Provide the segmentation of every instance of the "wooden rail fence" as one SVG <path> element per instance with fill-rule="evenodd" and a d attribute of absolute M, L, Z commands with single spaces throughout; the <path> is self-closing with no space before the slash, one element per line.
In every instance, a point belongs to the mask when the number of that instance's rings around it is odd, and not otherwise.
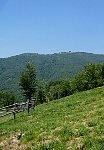
<path fill-rule="evenodd" d="M 25 111 L 27 110 L 29 114 L 29 110 L 32 106 L 33 109 L 35 106 L 35 100 L 31 100 L 30 102 L 28 101 L 26 102 L 16 103 L 12 105 L 7 106 L 0 108 L 0 118 L 1 118 L 10 114 L 13 114 L 14 118 L 14 120 L 16 115 L 15 114 L 20 112 Z"/>

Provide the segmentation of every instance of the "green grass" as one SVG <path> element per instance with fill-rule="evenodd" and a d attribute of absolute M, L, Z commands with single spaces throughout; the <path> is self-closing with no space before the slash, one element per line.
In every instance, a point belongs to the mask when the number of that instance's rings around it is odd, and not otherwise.
<path fill-rule="evenodd" d="M 52 101 L 48 103 L 45 103 L 36 107 L 35 110 L 31 110 L 29 116 L 26 111 L 15 115 L 17 119 L 13 120 L 13 115 L 7 116 L 1 119 L 0 120 L 0 150 L 3 149 L 5 150 L 7 146 L 11 149 L 17 148 L 19 150 L 75 150 L 103 150 L 104 148 L 104 87 L 103 87 L 91 90 L 85 92 L 77 93 L 71 96 L 63 98 L 59 100 Z M 20 139 L 18 137 L 18 132 L 22 135 Z M 18 140 L 17 141 L 13 141 L 13 137 Z"/>

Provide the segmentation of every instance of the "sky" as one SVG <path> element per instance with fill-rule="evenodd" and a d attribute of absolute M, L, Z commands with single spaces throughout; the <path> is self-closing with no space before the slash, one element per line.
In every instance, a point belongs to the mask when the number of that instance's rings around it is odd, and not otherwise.
<path fill-rule="evenodd" d="M 7 57 L 24 53 L 32 53 L 47 54 L 72 51 L 73 52 L 86 52 L 100 54 L 104 54 L 104 0 L 0 0 L 0 58 Z"/>

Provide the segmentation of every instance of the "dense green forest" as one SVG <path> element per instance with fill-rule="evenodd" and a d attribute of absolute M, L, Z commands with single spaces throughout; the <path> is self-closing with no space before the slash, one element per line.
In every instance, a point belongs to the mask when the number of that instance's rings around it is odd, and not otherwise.
<path fill-rule="evenodd" d="M 59 80 L 51 82 L 47 85 L 44 94 L 45 92 L 45 96 L 43 93 L 43 97 L 44 95 L 48 100 L 49 101 L 62 98 L 63 97 L 64 97 L 74 94 L 74 93 L 88 90 L 98 87 L 100 87 L 104 85 L 104 64 L 87 64 L 84 68 L 84 70 L 79 73 L 77 73 L 73 79 L 65 78 L 67 79 Z M 43 100 L 46 101 L 46 99 Z"/>
<path fill-rule="evenodd" d="M 77 52 L 78 53 L 65 52 L 61 52 L 63 53 L 47 54 L 47 55 L 32 53 L 23 54 L 7 58 L 1 58 L 0 61 L 0 91 L 4 91 L 13 92 L 17 94 L 18 96 L 19 90 L 19 80 L 20 74 L 24 68 L 27 62 L 31 61 L 36 67 L 37 73 L 37 77 L 39 81 L 45 80 L 44 81 L 47 83 L 58 80 L 62 80 L 64 78 L 70 78 L 74 77 L 77 73 L 83 70 L 85 65 L 90 63 L 97 64 L 104 63 L 104 55 L 93 54 L 89 53 Z"/>

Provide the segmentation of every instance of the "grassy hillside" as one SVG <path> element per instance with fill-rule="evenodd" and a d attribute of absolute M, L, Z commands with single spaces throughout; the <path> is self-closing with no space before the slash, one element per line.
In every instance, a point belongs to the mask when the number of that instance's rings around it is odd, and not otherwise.
<path fill-rule="evenodd" d="M 11 116 L 0 119 L 0 143 L 1 149 L 6 150 L 8 147 L 8 149 L 31 150 L 63 150 L 103 150 L 104 148 L 104 87 L 100 87 L 100 88 L 95 89 L 84 92 L 74 94 L 74 95 L 65 98 L 40 105 L 37 106 L 34 111 L 32 109 L 29 116 L 28 117 L 27 112 L 21 113 L 16 115 L 16 119 L 14 120 L 13 121 L 13 116 Z M 21 138 L 18 137 L 21 132 Z"/>
<path fill-rule="evenodd" d="M 19 90 L 18 83 L 20 73 L 23 69 L 28 61 L 32 61 L 35 64 L 37 72 L 38 73 L 37 76 L 39 80 L 43 80 L 43 79 L 47 82 L 53 81 L 54 80 L 58 80 L 67 77 L 71 78 L 72 77 L 83 69 L 84 65 L 90 63 L 94 63 L 98 64 L 100 63 L 104 63 L 104 55 L 102 55 L 78 52 L 76 53 L 70 53 L 71 52 L 67 53 L 49 54 L 45 55 L 35 54 L 23 54 L 7 58 L 4 58 L 0 59 L 0 90 L 7 91 L 15 92 L 17 94 Z"/>

